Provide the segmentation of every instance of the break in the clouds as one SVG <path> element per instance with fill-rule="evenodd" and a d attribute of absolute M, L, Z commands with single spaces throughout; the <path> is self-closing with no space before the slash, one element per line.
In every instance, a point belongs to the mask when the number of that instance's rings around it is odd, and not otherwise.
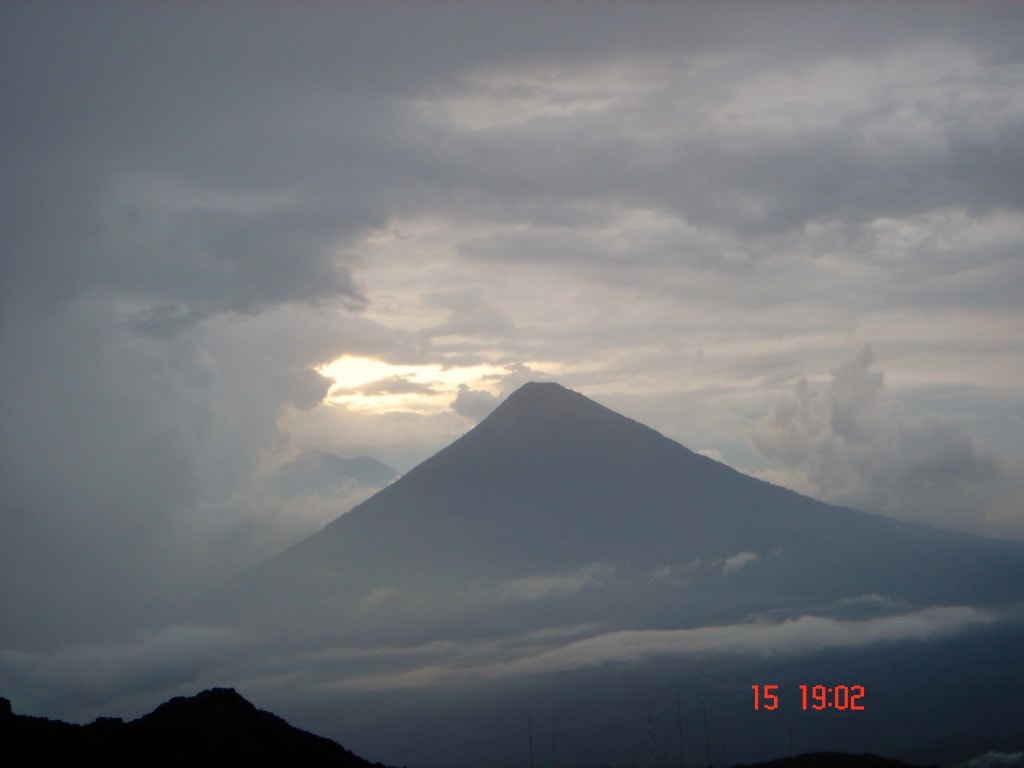
<path fill-rule="evenodd" d="M 0 467 L 0 642 L 18 645 L 117 634 L 182 594 L 266 558 L 349 508 L 348 495 L 276 496 L 266 479 L 308 451 L 372 457 L 404 472 L 466 430 L 521 382 L 559 380 L 689 445 L 826 498 L 983 533 L 1022 537 L 1020 473 L 1024 198 L 1024 65 L 1018 44 L 1019 4 L 993 3 L 888 6 L 718 3 L 675 5 L 379 4 L 234 6 L 6 4 L 0 12 L 0 135 L 4 156 L 0 194 Z M 842 362 L 870 343 L 885 389 L 867 364 Z"/>

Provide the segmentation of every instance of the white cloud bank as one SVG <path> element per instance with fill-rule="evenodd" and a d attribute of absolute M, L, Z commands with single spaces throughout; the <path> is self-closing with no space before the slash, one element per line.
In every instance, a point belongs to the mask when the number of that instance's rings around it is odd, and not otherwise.
<path fill-rule="evenodd" d="M 817 388 L 801 377 L 791 394 L 783 397 L 747 431 L 751 446 L 774 467 L 758 476 L 829 502 L 963 530 L 1015 537 L 1024 536 L 1024 520 L 1020 516 L 1019 500 L 1023 494 L 1020 460 L 995 454 L 959 420 L 907 413 L 886 389 L 883 372 L 870 370 L 875 356 L 867 344 L 855 356 L 832 371 L 830 380 Z"/>
<path fill-rule="evenodd" d="M 317 657 L 319 686 L 336 691 L 381 691 L 406 689 L 518 676 L 566 672 L 609 665 L 630 665 L 667 657 L 700 659 L 712 656 L 771 656 L 808 654 L 831 649 L 854 649 L 881 643 L 934 640 L 994 622 L 995 616 L 970 606 L 935 606 L 911 612 L 859 620 L 848 620 L 812 615 L 772 622 L 765 619 L 738 624 L 670 630 L 625 630 L 603 631 L 593 626 L 568 627 L 501 639 L 479 639 L 463 642 L 445 641 L 407 648 L 367 649 L 333 649 Z M 313 658 L 303 653 L 291 662 L 304 668 Z M 352 666 L 358 660 L 365 666 Z"/>
<path fill-rule="evenodd" d="M 810 615 L 775 623 L 761 622 L 713 627 L 671 630 L 627 630 L 610 632 L 574 642 L 559 648 L 493 668 L 493 674 L 546 673 L 612 664 L 637 663 L 656 656 L 719 655 L 767 655 L 807 653 L 827 649 L 860 647 L 876 643 L 910 640 L 922 641 L 962 631 L 974 625 L 990 623 L 993 619 L 987 614 L 969 606 L 932 607 L 908 614 L 857 621 L 843 621 Z"/>

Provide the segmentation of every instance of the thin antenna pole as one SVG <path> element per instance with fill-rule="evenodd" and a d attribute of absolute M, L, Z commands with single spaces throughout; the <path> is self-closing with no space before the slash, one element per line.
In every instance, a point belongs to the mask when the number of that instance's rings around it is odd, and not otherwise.
<path fill-rule="evenodd" d="M 677 706 L 677 723 L 679 742 L 679 762 L 680 768 L 685 768 L 685 764 L 683 746 L 683 733 L 681 709 L 681 702 L 679 693 L 677 692 L 676 700 Z"/>
<path fill-rule="evenodd" d="M 649 710 L 648 717 L 648 726 L 649 748 L 649 760 L 650 768 L 654 768 L 655 759 L 654 744 L 653 717 L 651 712 Z"/>
<path fill-rule="evenodd" d="M 711 767 L 712 763 L 707 717 L 706 706 L 705 702 L 702 699 L 702 704 L 703 720 L 706 749 L 707 764 L 709 768 Z"/>
<path fill-rule="evenodd" d="M 529 764 L 530 768 L 534 768 L 534 753 L 533 748 L 532 725 L 532 715 L 528 715 L 528 731 L 529 753 Z"/>

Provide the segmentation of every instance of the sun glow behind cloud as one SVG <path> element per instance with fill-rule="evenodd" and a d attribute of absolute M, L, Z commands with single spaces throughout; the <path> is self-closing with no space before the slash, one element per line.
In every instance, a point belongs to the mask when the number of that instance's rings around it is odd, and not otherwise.
<path fill-rule="evenodd" d="M 319 374 L 334 381 L 326 399 L 327 405 L 338 405 L 364 412 L 380 413 L 399 411 L 434 413 L 447 410 L 463 383 L 474 390 L 482 390 L 494 395 L 500 395 L 500 381 L 508 372 L 505 367 L 487 364 L 468 366 L 444 367 L 437 364 L 392 364 L 376 358 L 346 355 L 316 369 Z"/>

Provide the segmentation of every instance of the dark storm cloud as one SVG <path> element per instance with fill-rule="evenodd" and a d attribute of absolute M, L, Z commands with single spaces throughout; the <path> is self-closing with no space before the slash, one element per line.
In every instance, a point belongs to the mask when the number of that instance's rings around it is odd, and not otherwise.
<path fill-rule="evenodd" d="M 306 409 L 321 402 L 330 383 L 310 369 L 348 347 L 381 349 L 379 331 L 370 324 L 292 322 L 286 338 L 210 323 L 224 313 L 256 314 L 286 303 L 332 302 L 357 307 L 364 299 L 338 254 L 363 228 L 380 224 L 388 216 L 380 201 L 380 153 L 363 149 L 386 144 L 386 107 L 358 94 L 360 79 L 344 77 L 350 63 L 323 55 L 334 48 L 333 25 L 296 25 L 270 7 L 240 19 L 217 8 L 197 15 L 172 6 L 142 7 L 42 5 L 4 7 L 2 24 L 4 180 L 0 221 L 5 243 L 0 284 L 0 349 L 3 355 L 3 601 L 6 642 L 38 644 L 65 636 L 115 633 L 155 611 L 193 563 L 196 575 L 220 569 L 204 561 L 212 544 L 238 538 L 227 532 L 243 508 L 257 515 L 260 504 L 246 489 L 262 453 L 281 439 L 275 417 L 289 404 Z M 217 562 L 252 562 L 245 548 Z"/>
<path fill-rule="evenodd" d="M 632 15 L 610 6 L 536 13 L 504 6 L 486 10 L 433 6 L 423 14 L 351 8 L 341 17 L 320 6 L 289 14 L 271 6 L 254 9 L 241 25 L 225 8 L 190 14 L 179 8 L 119 9 L 115 18 L 102 7 L 6 11 L 28 19 L 5 47 L 8 70 L 19 74 L 5 89 L 6 135 L 10 157 L 6 230 L 17 244 L 5 269 L 11 287 L 53 297 L 69 296 L 89 285 L 106 286 L 139 298 L 138 328 L 158 335 L 220 311 L 252 312 L 281 301 L 309 301 L 341 296 L 360 303 L 360 291 L 334 253 L 367 227 L 383 225 L 394 206 L 412 210 L 469 205 L 476 214 L 534 219 L 539 210 L 572 212 L 583 201 L 657 207 L 695 224 L 747 236 L 789 232 L 821 216 L 858 224 L 877 215 L 910 214 L 949 205 L 1020 208 L 1021 119 L 1011 112 L 980 137 L 959 102 L 921 105 L 919 118 L 939 131 L 938 141 L 919 147 L 913 136 L 886 136 L 887 121 L 907 104 L 899 93 L 885 95 L 826 130 L 766 134 L 760 127 L 729 138 L 688 123 L 657 140 L 628 136 L 629 120 L 657 114 L 665 100 L 692 99 L 698 115 L 729 93 L 726 75 L 693 93 L 685 87 L 664 88 L 638 109 L 469 134 L 424 123 L 405 103 L 410 96 L 443 97 L 456 79 L 480 66 L 512 66 L 542 54 L 555 65 L 639 52 L 675 57 L 683 69 L 701 53 L 752 45 L 740 68 L 762 56 L 777 62 L 787 40 L 794 41 L 789 67 L 816 61 L 828 39 L 830 55 L 866 58 L 929 36 L 966 37 L 962 11 L 858 13 L 800 7 L 799 15 L 740 5 L 732 15 L 698 5 L 682 15 L 662 6 Z M 551 249 L 507 244 L 491 253 L 517 259 L 548 259 Z M 588 260 L 594 252 L 569 245 L 570 258 Z M 264 24 L 275 34 L 256 35 Z"/>
<path fill-rule="evenodd" d="M 208 416 L 205 404 L 179 388 L 187 376 L 202 373 L 185 367 L 166 369 L 158 356 L 108 330 L 109 311 L 77 306 L 58 316 L 7 314 L 0 335 L 4 364 L 0 378 L 6 401 L 0 415 L 2 461 L 4 465 L 0 595 L 8 621 L 3 623 L 6 641 L 27 632 L 56 637 L 86 625 L 92 631 L 121 624 L 121 618 L 106 613 L 107 600 L 126 598 L 135 610 L 146 612 L 145 602 L 160 591 L 159 582 L 168 564 L 158 544 L 180 509 L 199 498 L 190 446 Z"/>
<path fill-rule="evenodd" d="M 309 310 L 306 315 L 266 313 L 245 323 L 207 320 L 200 332 L 193 328 L 164 339 L 141 336 L 100 302 L 79 300 L 53 315 L 31 310 L 8 312 L 0 331 L 0 350 L 6 363 L 0 371 L 5 404 L 0 414 L 0 457 L 4 466 L 0 550 L 0 602 L 5 616 L 3 640 L 37 646 L 71 636 L 105 637 L 135 623 L 148 623 L 181 588 L 221 577 L 283 547 L 310 528 L 276 522 L 274 510 L 258 495 L 255 474 L 261 460 L 285 439 L 277 425 L 278 415 L 287 408 L 307 409 L 321 402 L 331 383 L 308 366 L 343 349 L 402 349 L 406 341 L 369 323 Z"/>
<path fill-rule="evenodd" d="M 387 125 L 337 78 L 345 63 L 333 60 L 314 68 L 310 46 L 298 46 L 287 22 L 268 37 L 254 33 L 269 9 L 253 9 L 250 28 L 217 8 L 198 15 L 169 6 L 146 9 L 49 5 L 6 9 L 4 123 L 6 149 L 4 230 L 13 245 L 5 262 L 6 287 L 44 299 L 66 300 L 90 286 L 106 287 L 174 308 L 178 317 L 228 310 L 248 312 L 283 301 L 309 301 L 342 295 L 358 302 L 359 291 L 331 251 L 361 229 L 384 221 L 374 157 L 358 150 L 374 122 Z M 320 49 L 329 43 L 326 30 L 319 31 Z M 329 80 L 337 83 L 332 93 L 320 93 Z"/>
<path fill-rule="evenodd" d="M 849 228 L 847 247 L 866 235 L 860 228 L 880 217 L 903 218 L 949 208 L 963 208 L 975 217 L 994 210 L 1021 211 L 1022 191 L 1024 114 L 1009 114 L 991 136 L 977 136 L 972 116 L 957 103 L 926 105 L 913 119 L 925 127 L 905 126 L 903 96 L 881 93 L 876 103 L 840 116 L 838 124 L 812 129 L 797 126 L 774 133 L 757 126 L 733 136 L 722 136 L 714 126 L 698 127 L 692 136 L 684 125 L 675 136 L 653 140 L 628 135 L 626 126 L 635 116 L 626 111 L 601 118 L 608 130 L 582 140 L 576 138 L 591 119 L 560 121 L 557 126 L 530 125 L 449 139 L 452 155 L 443 162 L 446 168 L 462 164 L 479 192 L 492 196 L 495 217 L 526 217 L 517 204 L 521 198 L 544 199 L 552 212 L 567 208 L 566 221 L 574 224 L 579 201 L 586 200 L 600 206 L 622 205 L 659 210 L 695 225 L 735 237 L 761 239 L 798 231 L 815 221 L 838 222 Z M 483 258 L 536 261 L 602 259 L 603 246 L 580 239 L 571 229 L 538 230 L 535 242 L 528 231 L 507 242 L 470 245 L 466 253 Z M 685 262 L 693 257 L 684 249 L 658 254 Z M 638 248 L 623 263 L 652 257 L 646 249 Z M 956 84 L 948 83 L 950 101 L 960 97 Z M 697 105 L 710 113 L 716 103 Z M 665 97 L 686 98 L 685 91 Z M 478 213 L 488 210 L 477 200 Z M 720 269 L 732 264 L 721 258 Z M 560 148 L 572 144 L 571 154 Z"/>

